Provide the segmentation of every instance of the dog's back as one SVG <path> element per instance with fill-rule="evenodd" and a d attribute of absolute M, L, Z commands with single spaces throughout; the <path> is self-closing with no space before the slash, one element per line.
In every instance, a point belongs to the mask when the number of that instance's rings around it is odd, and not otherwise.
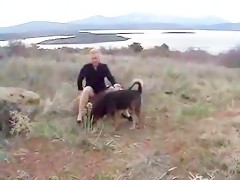
<path fill-rule="evenodd" d="M 141 94 L 136 90 L 123 90 L 119 91 L 111 92 L 107 94 L 106 95 L 104 99 L 106 100 L 104 100 L 107 106 L 114 106 L 114 108 L 116 108 L 120 110 L 127 109 L 127 108 L 132 106 L 130 105 L 134 102 L 132 101 L 140 100 L 141 102 Z"/>

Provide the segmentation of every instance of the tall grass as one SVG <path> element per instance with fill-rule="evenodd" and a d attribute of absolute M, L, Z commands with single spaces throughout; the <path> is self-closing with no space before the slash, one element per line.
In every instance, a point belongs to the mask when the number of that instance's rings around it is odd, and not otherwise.
<path fill-rule="evenodd" d="M 205 54 L 202 56 L 194 54 L 195 52 L 188 52 L 172 55 L 167 56 L 156 55 L 152 52 L 148 55 L 146 50 L 134 55 L 129 54 L 121 55 L 120 50 L 115 54 L 105 53 L 102 57 L 102 61 L 108 64 L 117 81 L 126 88 L 131 85 L 131 81 L 135 78 L 140 78 L 144 80 L 143 96 L 143 113 L 149 124 L 155 125 L 156 131 L 152 132 L 156 137 L 158 132 L 165 128 L 161 127 L 163 119 L 167 116 L 169 120 L 174 123 L 185 124 L 194 122 L 197 127 L 201 119 L 210 116 L 216 111 L 228 109 L 236 109 L 240 104 L 240 86 L 239 82 L 240 70 L 237 68 L 230 68 L 219 65 L 229 59 L 235 60 L 238 58 L 219 56 L 225 57 L 218 61 L 212 56 Z M 91 134 L 91 119 L 86 119 L 83 124 L 81 131 L 79 131 L 79 127 L 76 122 L 76 114 L 69 112 L 71 102 L 78 94 L 76 82 L 80 68 L 88 61 L 89 56 L 82 52 L 67 53 L 59 50 L 48 51 L 44 50 L 44 53 L 36 56 L 24 57 L 14 56 L 4 59 L 0 63 L 0 82 L 1 86 L 13 86 L 20 87 L 35 91 L 41 95 L 42 99 L 42 103 L 43 113 L 37 115 L 32 125 L 31 136 L 41 136 L 52 139 L 59 139 L 69 144 L 83 146 L 87 148 L 100 148 L 105 150 L 110 148 L 105 138 L 101 139 Z M 195 55 L 190 58 L 198 59 L 205 58 L 202 60 L 211 59 L 216 60 L 214 63 L 197 63 L 190 60 L 183 61 L 192 53 Z M 235 161 L 226 161 L 226 165 L 236 170 Z M 207 147 L 213 147 L 214 151 L 216 146 L 208 143 Z M 216 144 L 222 140 L 210 140 Z M 225 139 L 224 143 L 231 140 Z M 203 147 L 206 143 L 203 139 Z M 234 142 L 232 147 L 236 148 Z M 210 130 L 205 133 L 210 134 Z M 64 54 L 61 56 L 57 53 Z"/>
<path fill-rule="evenodd" d="M 197 64 L 189 62 L 185 63 L 175 61 L 170 59 L 160 58 L 142 58 L 138 56 L 134 57 L 124 56 L 121 57 L 103 56 L 102 61 L 108 63 L 111 70 L 117 81 L 125 87 L 128 87 L 134 78 L 142 78 L 145 83 L 143 93 L 144 111 L 152 116 L 161 116 L 161 110 L 166 109 L 173 120 L 178 121 L 188 120 L 205 117 L 215 110 L 239 105 L 239 95 L 240 87 L 238 80 L 240 73 L 239 69 L 231 69 L 211 64 Z M 49 110 L 57 112 L 68 108 L 69 103 L 78 95 L 76 80 L 80 69 L 84 63 L 88 62 L 88 57 L 84 55 L 79 55 L 79 60 L 75 62 L 66 62 L 68 61 L 59 62 L 50 59 L 48 60 L 35 59 L 13 58 L 1 64 L 0 80 L 2 85 L 7 86 L 14 86 L 21 87 L 38 92 L 43 99 L 47 99 L 51 102 L 48 106 Z M 165 94 L 165 91 L 172 91 L 172 95 Z M 207 99 L 210 98 L 211 102 Z"/>

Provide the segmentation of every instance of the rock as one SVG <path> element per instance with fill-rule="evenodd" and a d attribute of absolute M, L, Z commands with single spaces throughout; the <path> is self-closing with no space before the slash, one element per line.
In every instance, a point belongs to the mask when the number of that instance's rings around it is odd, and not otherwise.
<path fill-rule="evenodd" d="M 32 120 L 33 120 L 35 116 L 39 110 L 40 100 L 41 100 L 40 95 L 32 91 L 27 90 L 22 88 L 12 87 L 0 87 L 0 132 L 1 130 L 4 137 L 8 137 L 10 135 L 10 131 L 12 127 L 12 126 L 9 120 L 11 120 L 11 111 L 14 111 L 21 112 Z"/>
<path fill-rule="evenodd" d="M 34 119 L 35 116 L 39 109 L 38 110 L 40 103 L 41 100 L 40 95 L 32 91 L 27 90 L 22 88 L 14 87 L 0 87 L 0 99 L 3 100 L 7 100 L 7 101 L 16 103 L 22 105 L 21 107 L 21 111 L 28 115 L 30 119 Z"/>
<path fill-rule="evenodd" d="M 27 105 L 39 105 L 41 100 L 40 95 L 32 91 L 27 90 L 22 88 L 12 87 L 0 87 L 0 99 L 5 100 L 12 102 L 19 103 Z"/>

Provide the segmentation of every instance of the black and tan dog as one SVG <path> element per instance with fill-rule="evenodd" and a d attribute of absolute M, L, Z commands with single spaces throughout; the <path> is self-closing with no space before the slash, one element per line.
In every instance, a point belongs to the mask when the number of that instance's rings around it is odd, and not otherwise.
<path fill-rule="evenodd" d="M 127 109 L 131 111 L 133 115 L 137 116 L 133 119 L 133 124 L 132 129 L 136 129 L 136 125 L 142 123 L 141 114 L 142 99 L 141 97 L 143 85 L 143 83 L 141 79 L 135 79 L 132 85 L 127 89 L 110 92 L 102 96 L 92 104 L 91 113 L 90 112 L 92 119 L 93 117 L 93 124 L 102 119 L 105 115 L 110 116 L 112 116 L 114 123 L 115 130 L 118 130 L 119 124 L 118 119 L 119 121 L 120 113 Z M 136 85 L 138 85 L 138 90 L 133 90 L 132 88 Z"/>

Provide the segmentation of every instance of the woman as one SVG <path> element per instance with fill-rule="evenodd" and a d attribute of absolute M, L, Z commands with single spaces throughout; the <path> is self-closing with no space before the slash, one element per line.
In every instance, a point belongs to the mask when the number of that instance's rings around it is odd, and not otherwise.
<path fill-rule="evenodd" d="M 77 98 L 78 100 L 78 111 L 77 122 L 80 123 L 82 122 L 83 115 L 86 104 L 88 103 L 91 97 L 100 93 L 105 92 L 107 93 L 113 91 L 122 89 L 120 84 L 117 84 L 109 69 L 107 64 L 103 63 L 101 63 L 100 56 L 100 51 L 96 49 L 92 49 L 90 52 L 90 62 L 86 64 L 82 67 L 78 76 L 77 83 L 79 92 L 80 91 L 82 91 L 81 95 Z M 128 119 L 130 122 L 132 118 L 127 110 L 126 111 L 126 115 L 122 114 L 123 117 Z M 104 80 L 105 77 L 109 80 L 112 86 L 111 87 L 107 87 Z M 82 83 L 85 78 L 86 84 L 84 88 L 82 85 Z"/>

